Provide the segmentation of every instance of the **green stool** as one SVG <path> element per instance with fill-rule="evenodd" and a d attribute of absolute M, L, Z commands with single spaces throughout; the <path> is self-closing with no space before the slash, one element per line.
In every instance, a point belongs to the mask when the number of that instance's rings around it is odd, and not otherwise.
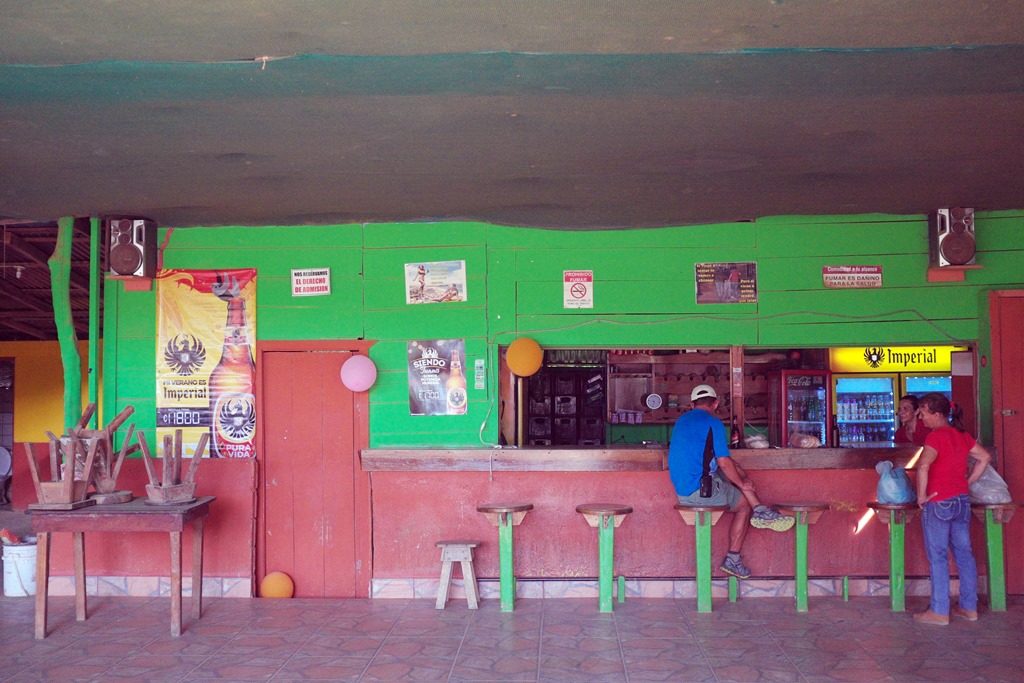
<path fill-rule="evenodd" d="M 1004 538 L 1003 525 L 1009 522 L 1018 506 L 1016 503 L 994 504 L 971 504 L 974 515 L 985 523 L 986 537 L 990 611 L 1006 611 L 1005 561 L 1004 556 Z"/>
<path fill-rule="evenodd" d="M 711 561 L 711 528 L 728 509 L 728 506 L 690 506 L 676 503 L 675 507 L 684 523 L 695 528 L 696 554 L 696 576 L 698 612 L 707 613 L 712 612 L 711 585 L 712 568 Z M 729 577 L 729 600 L 736 601 L 737 585 L 735 577 Z"/>
<path fill-rule="evenodd" d="M 632 506 L 610 503 L 587 503 L 576 506 L 576 512 L 583 514 L 589 526 L 598 528 L 599 582 L 599 612 L 609 613 L 613 611 L 612 591 L 614 572 L 613 566 L 614 548 L 614 529 L 621 525 L 626 515 L 632 513 Z M 620 589 L 620 602 L 625 597 Z"/>
<path fill-rule="evenodd" d="M 806 612 L 808 608 L 808 526 L 817 522 L 828 507 L 828 503 L 820 502 L 811 503 L 777 503 L 776 508 L 783 514 L 792 515 L 795 519 L 795 591 L 796 607 L 798 612 Z"/>
<path fill-rule="evenodd" d="M 889 526 L 890 571 L 890 586 L 891 610 L 895 612 L 905 612 L 905 524 L 916 516 L 920 508 L 915 504 L 887 504 L 875 502 L 868 502 L 867 507 L 873 510 L 880 522 Z"/>
<path fill-rule="evenodd" d="M 528 511 L 533 509 L 533 504 L 527 503 L 489 503 L 477 505 L 477 510 L 485 515 L 492 524 L 498 527 L 499 535 L 499 574 L 501 611 L 511 613 L 514 609 L 514 603 L 516 588 L 513 561 L 513 540 L 512 527 L 519 525 Z"/>

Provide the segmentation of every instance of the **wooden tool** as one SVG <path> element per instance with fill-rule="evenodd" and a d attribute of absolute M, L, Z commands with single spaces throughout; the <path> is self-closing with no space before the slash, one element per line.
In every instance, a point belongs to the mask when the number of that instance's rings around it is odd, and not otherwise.
<path fill-rule="evenodd" d="M 151 455 L 144 435 L 141 431 L 137 432 L 138 444 L 142 451 L 143 459 L 149 481 L 146 487 L 148 502 L 152 504 L 167 505 L 177 504 L 193 501 L 196 485 L 195 478 L 201 460 L 208 444 L 209 434 L 205 433 L 201 436 L 185 475 L 182 480 L 182 430 L 176 430 L 173 437 L 169 435 L 164 437 L 159 478 L 155 467 L 151 460 Z"/>

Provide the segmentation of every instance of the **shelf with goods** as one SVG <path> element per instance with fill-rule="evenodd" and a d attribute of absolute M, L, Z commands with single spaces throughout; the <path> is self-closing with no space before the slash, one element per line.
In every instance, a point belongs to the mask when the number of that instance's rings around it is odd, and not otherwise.
<path fill-rule="evenodd" d="M 729 377 L 729 351 L 668 351 L 660 353 L 619 351 L 608 353 L 608 385 L 609 389 L 608 420 L 614 424 L 672 424 L 684 412 L 690 409 L 690 394 L 694 386 L 704 384 L 712 385 L 721 400 L 716 416 L 728 422 L 731 412 Z"/>

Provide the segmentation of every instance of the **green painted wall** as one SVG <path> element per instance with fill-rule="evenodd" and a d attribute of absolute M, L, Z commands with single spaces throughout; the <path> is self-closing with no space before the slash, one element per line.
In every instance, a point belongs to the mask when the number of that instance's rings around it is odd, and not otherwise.
<path fill-rule="evenodd" d="M 970 342 L 988 355 L 987 292 L 1024 287 L 1024 212 L 998 212 L 977 216 L 978 270 L 967 271 L 964 283 L 927 283 L 928 251 L 926 217 L 877 215 L 774 217 L 743 223 L 622 231 L 560 231 L 454 222 L 325 226 L 184 228 L 169 231 L 163 262 L 166 268 L 257 268 L 257 337 L 263 340 L 370 339 L 380 378 L 370 393 L 371 446 L 476 446 L 497 441 L 496 371 L 497 348 L 524 334 L 546 346 L 619 347 L 678 347 L 742 345 L 752 347 L 824 347 L 836 345 Z M 138 428 L 154 431 L 155 293 L 126 291 L 112 280 L 106 290 L 104 362 L 107 410 L 134 403 Z M 435 338 L 465 338 L 471 402 L 465 416 L 409 416 L 406 377 L 406 341 Z M 695 262 L 755 261 L 758 269 L 758 303 L 698 306 L 695 302 Z M 465 259 L 468 297 L 466 302 L 409 306 L 404 303 L 404 263 Z M 883 289 L 829 291 L 822 286 L 821 267 L 827 265 L 882 265 Z M 562 309 L 562 270 L 594 270 L 595 307 L 586 311 Z M 290 294 L 291 268 L 331 267 L 332 296 L 292 298 Z M 990 384 L 986 369 L 980 369 L 982 436 L 989 436 Z M 471 368 L 478 357 L 487 360 L 487 390 L 473 389 Z"/>

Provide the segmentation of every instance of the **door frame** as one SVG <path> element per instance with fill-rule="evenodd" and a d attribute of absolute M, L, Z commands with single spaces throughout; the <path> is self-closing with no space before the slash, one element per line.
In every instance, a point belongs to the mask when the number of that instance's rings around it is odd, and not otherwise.
<path fill-rule="evenodd" d="M 255 488 L 257 519 L 253 562 L 254 574 L 252 578 L 253 594 L 257 594 L 258 582 L 266 573 L 266 546 L 265 541 L 266 499 L 260 494 L 263 490 L 263 465 L 266 452 L 264 418 L 264 399 L 267 389 L 264 385 L 263 358 L 264 353 L 285 352 L 347 352 L 366 355 L 375 342 L 364 340 L 313 340 L 291 341 L 259 340 L 256 345 L 257 419 L 257 484 Z M 354 510 L 356 581 L 356 597 L 369 597 L 373 574 L 372 557 L 372 520 L 369 476 L 358 467 L 354 471 Z M 356 460 L 358 464 L 360 452 L 369 446 L 368 392 L 353 392 L 353 441 Z"/>

